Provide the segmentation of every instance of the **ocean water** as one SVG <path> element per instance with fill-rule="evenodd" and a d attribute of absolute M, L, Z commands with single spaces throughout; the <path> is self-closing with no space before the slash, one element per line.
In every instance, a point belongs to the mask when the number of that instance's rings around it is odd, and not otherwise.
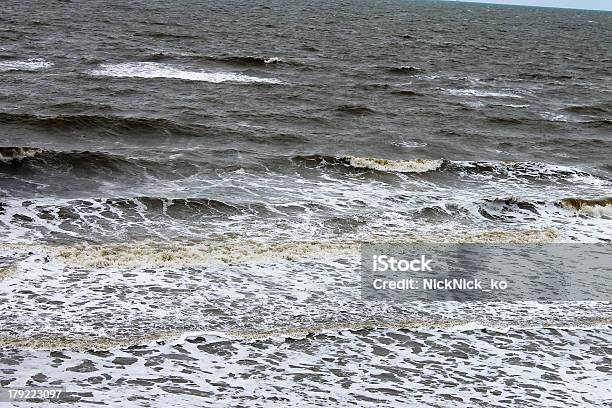
<path fill-rule="evenodd" d="M 0 13 L 0 386 L 62 386 L 68 397 L 52 406 L 263 406 L 568 407 L 612 407 L 612 309 L 609 302 L 405 303 L 366 302 L 360 298 L 359 249 L 363 242 L 599 243 L 610 244 L 612 237 L 612 13 L 424 1 L 267 2 L 147 1 L 36 2 L 8 0 Z"/>

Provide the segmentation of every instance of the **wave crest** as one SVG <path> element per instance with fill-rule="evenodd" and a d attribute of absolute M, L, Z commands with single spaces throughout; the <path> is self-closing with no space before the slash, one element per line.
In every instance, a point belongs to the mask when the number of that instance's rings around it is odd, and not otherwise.
<path fill-rule="evenodd" d="M 595 199 L 571 198 L 566 198 L 559 201 L 559 205 L 564 208 L 580 215 L 585 215 L 595 217 L 608 217 L 612 216 L 612 197 L 605 197 L 607 198 Z"/>
<path fill-rule="evenodd" d="M 0 162 L 7 163 L 11 163 L 18 162 L 26 158 L 35 156 L 44 152 L 42 149 L 30 147 L 0 147 Z"/>
<path fill-rule="evenodd" d="M 518 177 L 525 178 L 559 178 L 564 180 L 575 178 L 580 178 L 584 181 L 603 182 L 592 175 L 579 169 L 558 165 L 536 162 L 486 161 L 455 161 L 443 159 L 417 159 L 397 160 L 378 158 L 347 156 L 315 155 L 296 156 L 291 159 L 299 163 L 314 163 L 320 166 L 343 166 L 356 169 L 366 169 L 384 172 L 411 173 L 424 173 L 436 171 L 441 171 L 462 174 L 483 174 L 492 173 L 502 177 L 514 178 Z"/>
<path fill-rule="evenodd" d="M 371 158 L 349 157 L 345 158 L 347 164 L 353 167 L 383 171 L 406 173 L 423 173 L 440 169 L 444 162 L 443 160 L 427 160 L 423 159 L 403 160 L 392 160 Z"/>
<path fill-rule="evenodd" d="M 297 156 L 293 157 L 293 161 L 306 163 L 313 162 L 319 165 L 329 165 L 333 166 L 337 165 L 341 165 L 357 169 L 366 169 L 386 172 L 419 173 L 436 170 L 444 164 L 445 160 L 428 160 L 424 159 L 402 160 L 394 160 L 375 158 L 369 158 L 349 156 L 339 157 L 324 155 L 311 155 L 309 156 Z"/>
<path fill-rule="evenodd" d="M 395 74 L 414 75 L 418 73 L 424 71 L 420 68 L 419 68 L 412 66 L 399 66 L 397 67 L 390 68 L 389 67 L 388 72 Z"/>
<path fill-rule="evenodd" d="M 208 57 L 208 59 L 216 61 L 228 63 L 236 65 L 246 65 L 244 66 L 261 65 L 276 64 L 283 63 L 282 59 L 278 57 L 247 56 L 221 56 L 217 57 Z"/>
<path fill-rule="evenodd" d="M 199 81 L 215 83 L 229 82 L 244 83 L 255 83 L 282 84 L 283 82 L 277 79 L 248 76 L 243 74 L 228 72 L 218 72 L 196 71 L 185 69 L 172 65 L 153 62 L 131 62 L 133 63 L 103 64 L 97 69 L 91 71 L 91 75 L 120 78 L 171 79 L 176 79 L 192 81 Z"/>
<path fill-rule="evenodd" d="M 0 61 L 0 72 L 13 71 L 32 71 L 49 68 L 54 64 L 42 59 L 36 58 L 32 58 L 27 60 L 18 60 Z"/>
<path fill-rule="evenodd" d="M 0 112 L 0 124 L 4 124 L 39 127 L 48 130 L 52 129 L 63 130 L 76 130 L 98 128 L 110 133 L 132 131 L 143 131 L 150 135 L 151 133 L 195 135 L 194 131 L 170 120 L 157 118 L 84 115 L 37 116 L 37 115 L 13 113 L 4 113 Z"/>
<path fill-rule="evenodd" d="M 264 264 L 335 258 L 339 256 L 358 257 L 361 244 L 374 242 L 382 244 L 390 242 L 407 244 L 427 242 L 432 243 L 497 243 L 518 244 L 555 242 L 561 236 L 557 230 L 549 228 L 541 230 L 488 230 L 450 234 L 446 232 L 422 234 L 418 233 L 386 238 L 374 237 L 363 240 L 351 240 L 292 241 L 272 243 L 237 239 L 228 240 L 190 241 L 178 240 L 161 242 L 148 240 L 125 244 L 119 243 L 65 245 L 17 244 L 0 244 L 0 249 L 28 253 L 34 251 L 45 255 L 67 266 L 91 268 L 133 268 L 188 267 L 208 265 L 217 265 Z"/>

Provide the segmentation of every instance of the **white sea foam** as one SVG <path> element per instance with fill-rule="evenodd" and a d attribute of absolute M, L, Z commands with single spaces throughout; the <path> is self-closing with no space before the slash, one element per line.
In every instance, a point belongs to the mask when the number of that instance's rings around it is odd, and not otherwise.
<path fill-rule="evenodd" d="M 62 246 L 56 245 L 26 244 L 0 244 L 0 250 L 16 251 L 20 253 L 38 252 L 50 259 L 70 267 L 79 267 L 95 269 L 102 268 L 149 268 L 241 265 L 256 264 L 272 264 L 280 262 L 297 262 L 307 260 L 323 260 L 343 256 L 347 257 L 356 256 L 363 241 L 353 240 L 336 240 L 305 242 L 263 243 L 250 240 L 221 242 L 189 242 L 185 241 L 163 242 L 147 241 L 130 244 L 103 244 L 99 245 L 87 244 Z M 388 239 L 394 242 L 403 242 L 407 244 L 424 241 L 443 243 L 531 243 L 555 242 L 559 237 L 559 232 L 553 229 L 536 230 L 463 232 L 455 234 L 450 233 L 406 234 Z M 366 241 L 382 243 L 387 241 L 380 237 L 371 237 Z"/>
<path fill-rule="evenodd" d="M 277 57 L 272 57 L 264 60 L 264 63 L 269 64 L 278 63 L 282 62 L 281 58 Z"/>
<path fill-rule="evenodd" d="M 541 114 L 541 117 L 546 120 L 554 122 L 567 122 L 568 120 L 564 115 L 550 112 L 546 111 Z"/>
<path fill-rule="evenodd" d="M 11 71 L 30 71 L 43 69 L 51 67 L 54 64 L 50 62 L 43 59 L 36 58 L 32 58 L 27 60 L 18 60 L 0 61 L 0 72 Z"/>
<path fill-rule="evenodd" d="M 4 162 L 7 163 L 15 160 L 18 161 L 28 157 L 32 157 L 43 152 L 43 150 L 38 148 L 26 147 L 8 147 L 4 148 L 0 147 L 0 162 Z"/>
<path fill-rule="evenodd" d="M 515 93 L 505 92 L 490 91 L 475 89 L 442 89 L 447 93 L 451 95 L 458 96 L 464 96 L 487 97 L 512 98 L 520 99 L 523 98 L 521 95 L 513 94 Z"/>
<path fill-rule="evenodd" d="M 406 160 L 392 160 L 371 158 L 347 157 L 349 165 L 356 168 L 364 168 L 376 170 L 406 173 L 419 173 L 437 170 L 443 164 L 443 160 L 426 160 L 422 159 Z"/>
<path fill-rule="evenodd" d="M 163 407 L 232 406 L 241 400 L 258 407 L 277 407 L 281 400 L 284 407 L 325 406 L 396 407 L 473 407 L 476 399 L 480 406 L 565 406 L 598 407 L 612 395 L 608 369 L 599 350 L 604 349 L 612 337 L 610 328 L 596 330 L 560 330 L 550 329 L 510 330 L 506 333 L 474 330 L 450 332 L 427 329 L 418 333 L 396 329 L 345 331 L 289 340 L 234 341 L 207 332 L 179 344 L 160 342 L 134 348 L 115 348 L 102 352 L 65 350 L 52 353 L 42 350 L 12 349 L 6 350 L 7 374 L 12 386 L 26 386 L 36 377 L 38 386 L 48 386 L 58 382 L 71 391 L 79 406 L 90 401 L 100 402 L 113 401 L 114 405 L 134 407 L 152 405 Z M 21 365 L 11 367 L 12 361 L 19 361 Z M 488 379 L 486 388 L 482 386 L 483 378 Z"/>
<path fill-rule="evenodd" d="M 391 143 L 397 146 L 409 148 L 415 148 L 426 147 L 427 143 L 423 142 L 419 142 L 410 140 L 398 140 Z"/>
<path fill-rule="evenodd" d="M 248 76 L 240 73 L 224 72 L 211 72 L 195 70 L 189 70 L 179 67 L 171 65 L 152 62 L 137 62 L 133 63 L 103 64 L 97 69 L 90 73 L 95 76 L 126 77 L 149 78 L 159 78 L 178 79 L 194 81 L 201 81 L 215 83 L 229 82 L 248 83 L 257 83 L 282 84 L 283 82 L 277 79 Z"/>
<path fill-rule="evenodd" d="M 576 213 L 576 214 L 599 218 L 612 217 L 612 198 L 596 199 L 591 200 L 576 198 L 568 198 L 560 201 L 561 206 L 566 209 Z"/>
<path fill-rule="evenodd" d="M 495 106 L 499 106 L 511 108 L 521 109 L 530 107 L 530 105 L 528 104 L 500 104 Z"/>

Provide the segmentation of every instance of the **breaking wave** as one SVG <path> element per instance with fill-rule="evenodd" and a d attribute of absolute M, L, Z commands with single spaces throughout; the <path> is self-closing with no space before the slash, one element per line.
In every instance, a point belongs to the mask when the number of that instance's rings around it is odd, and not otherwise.
<path fill-rule="evenodd" d="M 41 59 L 35 58 L 25 60 L 16 60 L 0 61 L 0 72 L 13 71 L 32 71 L 44 69 L 51 67 L 53 65 L 51 62 Z"/>
<path fill-rule="evenodd" d="M 524 199 L 520 197 L 511 196 L 509 197 L 497 197 L 483 200 L 482 203 L 478 203 L 478 210 L 480 214 L 486 218 L 493 219 L 499 219 L 507 217 L 516 218 L 518 213 L 522 213 L 526 215 L 541 215 L 550 211 L 556 207 L 560 207 L 571 212 L 584 216 L 598 218 L 603 218 L 612 216 L 612 198 L 593 199 L 567 198 L 555 201 L 537 200 Z"/>
<path fill-rule="evenodd" d="M 518 244 L 555 242 L 559 237 L 559 232 L 553 229 L 508 231 L 496 230 L 453 234 L 449 233 L 407 234 L 396 237 L 373 237 L 367 240 L 347 240 L 337 239 L 314 241 L 287 241 L 274 243 L 240 239 L 227 240 L 191 241 L 178 240 L 165 242 L 148 240 L 132 243 L 83 243 L 72 245 L 14 244 L 0 244 L 0 249 L 27 252 L 36 251 L 44 254 L 67 266 L 90 268 L 139 268 L 184 267 L 210 265 L 268 264 L 282 261 L 292 261 L 334 258 L 338 256 L 358 256 L 361 245 L 365 243 L 417 243 L 426 240 L 430 243 L 499 243 Z"/>
<path fill-rule="evenodd" d="M 612 217 L 612 197 L 605 197 L 607 198 L 595 199 L 571 198 L 567 198 L 560 200 L 558 204 L 564 208 L 580 215 L 585 215 L 595 217 Z"/>
<path fill-rule="evenodd" d="M 542 178 L 556 177 L 560 178 L 567 177 L 575 177 L 594 178 L 591 174 L 575 168 L 538 162 L 468 161 L 454 161 L 443 159 L 416 159 L 400 160 L 347 156 L 341 157 L 321 155 L 309 155 L 307 156 L 296 156 L 292 158 L 293 161 L 306 164 L 313 163 L 319 166 L 342 166 L 357 169 L 365 169 L 385 172 L 408 173 L 423 173 L 439 171 L 463 174 L 482 174 L 491 173 L 504 176 Z"/>
<path fill-rule="evenodd" d="M 0 163 L 12 163 L 19 162 L 26 158 L 33 157 L 40 154 L 44 152 L 42 149 L 30 147 L 0 147 Z"/>
<path fill-rule="evenodd" d="M 464 96 L 487 97 L 512 98 L 518 99 L 523 98 L 521 95 L 513 94 L 515 93 L 505 92 L 489 91 L 474 89 L 444 89 L 445 92 L 451 95 L 456 96 Z"/>
<path fill-rule="evenodd" d="M 347 164 L 351 167 L 393 172 L 408 173 L 419 173 L 437 170 L 442 166 L 444 160 L 425 160 L 421 159 L 407 160 L 391 160 L 353 157 L 346 157 Z"/>
<path fill-rule="evenodd" d="M 312 162 L 321 165 L 341 165 L 357 169 L 366 169 L 386 172 L 419 173 L 437 170 L 443 165 L 444 160 L 425 160 L 421 159 L 407 160 L 393 160 L 373 158 L 363 158 L 350 156 L 340 157 L 317 155 L 309 156 L 297 156 L 293 158 L 294 161 L 307 163 Z"/>
<path fill-rule="evenodd" d="M 413 75 L 414 75 L 423 71 L 421 68 L 419 68 L 412 66 L 399 66 L 397 67 L 390 68 L 389 67 L 388 72 L 396 74 Z"/>
<path fill-rule="evenodd" d="M 172 65 L 154 62 L 131 62 L 133 63 L 103 64 L 97 69 L 91 71 L 91 75 L 96 76 L 102 76 L 120 78 L 139 78 L 156 79 L 160 78 L 185 80 L 192 81 L 201 81 L 215 83 L 229 82 L 242 83 L 251 83 L 284 84 L 280 80 L 272 78 L 265 78 L 249 76 L 240 73 L 224 72 L 213 72 L 188 70 Z"/>

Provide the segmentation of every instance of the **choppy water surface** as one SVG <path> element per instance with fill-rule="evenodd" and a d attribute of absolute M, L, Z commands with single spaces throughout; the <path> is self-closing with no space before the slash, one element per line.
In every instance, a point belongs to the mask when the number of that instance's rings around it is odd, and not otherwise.
<path fill-rule="evenodd" d="M 289 2 L 197 2 L 188 0 L 171 2 L 6 2 L 0 18 L 0 385 L 63 385 L 70 392 L 66 403 L 147 406 L 211 404 L 253 406 L 398 406 L 602 406 L 612 401 L 610 302 L 490 304 L 392 304 L 361 301 L 359 287 L 359 244 L 366 241 L 501 242 L 609 242 L 612 238 L 612 53 L 612 13 L 412 1 L 319 3 Z"/>

